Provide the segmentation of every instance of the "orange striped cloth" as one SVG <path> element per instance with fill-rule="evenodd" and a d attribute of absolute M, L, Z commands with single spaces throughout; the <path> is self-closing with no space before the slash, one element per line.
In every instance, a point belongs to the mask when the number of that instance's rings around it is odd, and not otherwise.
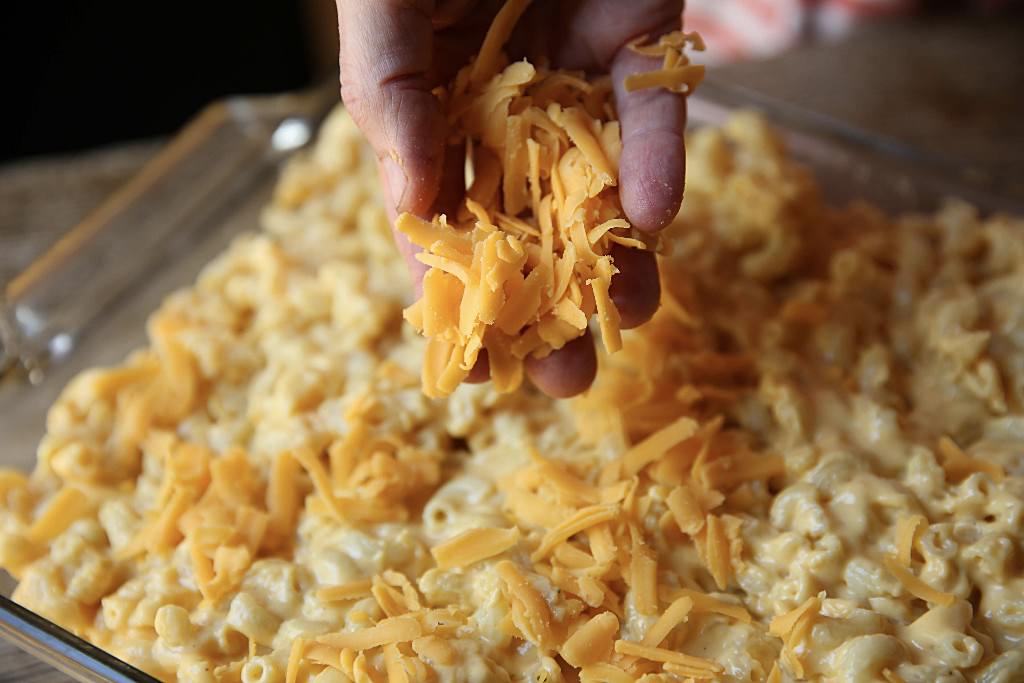
<path fill-rule="evenodd" d="M 806 39 L 842 37 L 857 23 L 869 20 L 903 16 L 928 6 L 928 0 L 687 0 L 684 15 L 684 24 L 687 30 L 701 33 L 707 45 L 707 53 L 701 57 L 705 63 L 718 63 L 769 57 L 785 50 Z M 1008 3 L 1003 0 L 982 0 L 974 3 L 987 11 Z"/>

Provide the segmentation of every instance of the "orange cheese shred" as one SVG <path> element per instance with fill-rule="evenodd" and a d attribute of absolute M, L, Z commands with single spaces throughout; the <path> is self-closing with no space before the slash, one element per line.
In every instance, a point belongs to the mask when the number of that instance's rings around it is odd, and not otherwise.
<path fill-rule="evenodd" d="M 43 543 L 54 539 L 76 520 L 91 512 L 92 506 L 87 496 L 80 489 L 73 487 L 65 487 L 58 492 L 46 506 L 44 510 L 29 528 L 25 536 L 34 543 Z M 168 513 L 180 515 L 182 509 Z"/>
<path fill-rule="evenodd" d="M 647 38 L 642 37 L 629 43 L 628 48 L 635 53 L 650 57 L 662 57 L 661 69 L 627 75 L 624 83 L 626 90 L 630 92 L 641 89 L 656 87 L 661 87 L 677 93 L 691 93 L 703 79 L 705 70 L 703 66 L 690 64 L 689 59 L 685 52 L 686 47 L 700 52 L 706 47 L 698 34 L 675 31 L 660 37 L 656 43 L 649 45 L 641 45 Z"/>
<path fill-rule="evenodd" d="M 642 640 L 641 644 L 648 647 L 659 647 L 671 631 L 681 624 L 685 622 L 694 606 L 693 600 L 688 596 L 681 596 L 670 604 L 655 623 L 650 627 Z"/>
<path fill-rule="evenodd" d="M 703 79 L 705 74 L 705 67 L 701 65 L 687 65 L 663 70 L 626 75 L 624 83 L 627 90 L 631 92 L 642 89 L 657 87 L 664 88 L 674 92 L 692 92 Z"/>
<path fill-rule="evenodd" d="M 689 597 L 693 603 L 693 612 L 698 613 L 714 613 L 723 615 L 744 623 L 751 623 L 752 617 L 746 609 L 741 606 L 725 602 L 705 593 L 691 589 L 669 589 L 660 591 L 664 599 L 676 601 L 681 597 Z"/>
<path fill-rule="evenodd" d="M 636 609 L 640 614 L 653 615 L 658 612 L 657 573 L 658 569 L 657 556 L 654 552 L 639 540 L 639 535 L 637 533 L 631 550 L 630 577 L 631 589 L 635 599 Z"/>
<path fill-rule="evenodd" d="M 316 595 L 318 600 L 325 602 L 332 602 L 358 599 L 369 596 L 372 583 L 372 579 L 363 579 L 336 586 L 331 586 L 319 589 Z"/>
<path fill-rule="evenodd" d="M 580 671 L 579 677 L 580 683 L 634 683 L 636 679 L 628 672 L 614 665 L 607 663 L 596 663 L 583 668 Z"/>
<path fill-rule="evenodd" d="M 557 545 L 564 542 L 574 535 L 604 522 L 611 521 L 619 516 L 619 505 L 609 504 L 599 504 L 580 509 L 577 513 L 565 519 L 545 535 L 539 547 L 531 556 L 531 560 L 535 562 L 539 561 L 551 553 Z"/>
<path fill-rule="evenodd" d="M 886 568 L 902 585 L 912 595 L 928 602 L 943 606 L 950 606 L 956 601 L 956 597 L 952 594 L 939 591 L 912 574 L 906 567 L 901 564 L 899 559 L 893 556 L 885 555 L 882 562 Z"/>
<path fill-rule="evenodd" d="M 955 483 L 961 481 L 968 476 L 976 472 L 982 472 L 989 475 L 996 482 L 1002 482 L 1006 475 L 1004 468 L 997 463 L 982 459 L 968 456 L 951 438 L 943 436 L 938 443 L 938 449 L 942 459 L 942 466 L 946 473 L 947 479 Z"/>
<path fill-rule="evenodd" d="M 305 469 L 322 501 L 326 504 L 327 508 L 334 517 L 339 520 L 344 520 L 346 516 L 341 503 L 335 495 L 333 484 L 325 466 L 320 461 L 317 455 L 308 449 L 300 449 L 291 454 L 301 465 Z"/>
<path fill-rule="evenodd" d="M 296 683 L 300 665 L 305 653 L 306 644 L 305 639 L 301 637 L 297 637 L 292 643 L 287 664 L 285 679 L 286 683 Z"/>
<path fill-rule="evenodd" d="M 820 596 L 813 596 L 794 609 L 772 619 L 769 626 L 769 633 L 784 640 L 784 645 L 781 655 L 782 659 L 793 672 L 800 678 L 804 678 L 804 668 L 795 646 L 803 640 L 809 631 L 813 621 L 818 615 L 822 602 Z"/>
<path fill-rule="evenodd" d="M 271 469 L 266 498 L 269 515 L 267 544 L 273 546 L 282 545 L 294 530 L 294 523 L 298 516 L 300 500 L 300 489 L 298 481 L 300 466 L 298 462 L 290 453 L 284 452 L 276 457 Z"/>
<path fill-rule="evenodd" d="M 716 662 L 706 659 L 681 653 L 663 648 L 645 646 L 639 643 L 623 640 L 617 640 L 614 647 L 617 654 L 632 656 L 657 662 L 675 664 L 711 673 L 720 673 L 725 669 Z"/>
<path fill-rule="evenodd" d="M 586 622 L 575 631 L 563 644 L 560 650 L 561 657 L 571 665 L 578 668 L 582 668 L 609 658 L 612 652 L 615 638 L 619 631 L 619 621 L 615 614 L 608 612 L 602 612 Z"/>
<path fill-rule="evenodd" d="M 661 429 L 655 432 L 623 454 L 622 459 L 625 476 L 632 476 L 649 464 L 662 457 L 670 448 L 695 435 L 698 430 L 698 423 L 691 417 L 683 416 Z"/>
<path fill-rule="evenodd" d="M 921 515 L 910 515 L 899 519 L 896 526 L 896 559 L 902 567 L 911 567 L 913 545 L 918 535 L 927 525 L 927 519 Z"/>
<path fill-rule="evenodd" d="M 341 649 L 349 649 L 358 651 L 370 649 L 391 643 L 408 642 L 423 635 L 423 628 L 419 621 L 412 615 L 403 615 L 384 619 L 375 625 L 362 630 L 329 634 L 318 636 L 315 642 Z"/>
<path fill-rule="evenodd" d="M 520 535 L 516 529 L 480 528 L 468 530 L 432 548 L 431 552 L 439 568 L 448 569 L 467 566 L 500 554 L 514 547 L 518 541 Z"/>
<path fill-rule="evenodd" d="M 496 571 L 504 583 L 508 598 L 512 607 L 512 615 L 515 625 L 526 639 L 542 647 L 549 647 L 553 639 L 554 618 L 547 603 L 539 592 L 529 582 L 516 565 L 505 559 L 496 566 Z"/>
<path fill-rule="evenodd" d="M 472 82 L 477 83 L 491 78 L 500 68 L 501 50 L 510 35 L 519 18 L 529 5 L 531 0 L 507 0 L 499 11 L 489 27 L 478 54 L 474 59 L 468 76 Z"/>
<path fill-rule="evenodd" d="M 714 679 L 717 675 L 713 671 L 702 669 L 673 662 L 668 662 L 663 665 L 664 671 L 678 677 L 686 677 L 685 680 L 690 681 Z"/>
<path fill-rule="evenodd" d="M 769 632 L 776 637 L 784 638 L 788 636 L 793 629 L 797 622 L 804 614 L 812 612 L 817 613 L 821 606 L 821 599 L 815 595 L 806 600 L 797 607 L 772 619 L 769 626 Z"/>
<path fill-rule="evenodd" d="M 693 490 L 688 485 L 681 485 L 674 488 L 666 498 L 666 504 L 673 518 L 680 530 L 689 535 L 694 536 L 703 528 L 705 521 L 705 513 Z"/>
<path fill-rule="evenodd" d="M 179 520 L 193 502 L 192 497 L 186 489 L 177 489 L 171 496 L 170 500 L 147 530 L 147 550 L 152 553 L 166 552 L 176 546 L 181 537 L 178 525 Z"/>
<path fill-rule="evenodd" d="M 729 544 L 724 525 L 720 517 L 710 514 L 706 518 L 705 526 L 706 536 L 706 563 L 719 589 L 723 590 L 728 586 L 733 574 Z"/>

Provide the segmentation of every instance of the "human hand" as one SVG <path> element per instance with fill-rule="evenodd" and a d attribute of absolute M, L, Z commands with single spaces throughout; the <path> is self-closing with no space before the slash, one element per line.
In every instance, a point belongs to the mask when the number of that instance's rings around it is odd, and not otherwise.
<path fill-rule="evenodd" d="M 389 216 L 406 211 L 426 217 L 440 211 L 451 211 L 462 194 L 463 157 L 445 149 L 445 121 L 439 100 L 430 91 L 448 82 L 477 50 L 501 2 L 482 0 L 337 0 L 339 18 L 341 91 L 344 102 L 376 152 Z M 611 73 L 622 132 L 623 151 L 620 160 L 620 197 L 627 219 L 640 230 L 652 232 L 665 228 L 676 214 L 682 200 L 685 169 L 683 141 L 685 98 L 659 88 L 627 93 L 622 83 L 628 74 L 660 68 L 660 60 L 639 55 L 625 47 L 632 39 L 646 35 L 652 38 L 681 27 L 682 0 L 670 0 L 535 0 L 519 22 L 505 50 L 512 58 L 546 56 L 554 67 L 584 70 L 590 73 Z M 621 314 L 623 328 L 634 327 L 648 320 L 659 306 L 660 286 L 654 254 L 630 249 L 618 249 L 612 253 L 620 273 L 612 281 L 611 295 Z M 557 397 L 573 396 L 587 389 L 597 372 L 592 336 L 588 334 L 543 358 L 526 358 L 526 374 L 543 391 Z M 401 233 L 395 236 L 418 286 L 427 268 L 413 257 L 415 249 Z M 480 382 L 488 377 L 484 355 L 468 378 Z"/>

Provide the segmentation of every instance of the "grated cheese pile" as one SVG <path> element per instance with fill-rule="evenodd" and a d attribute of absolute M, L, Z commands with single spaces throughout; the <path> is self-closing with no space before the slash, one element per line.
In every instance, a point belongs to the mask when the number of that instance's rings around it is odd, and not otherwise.
<path fill-rule="evenodd" d="M 326 119 L 316 145 L 287 164 L 258 233 L 241 236 L 188 287 L 169 296 L 149 320 L 149 345 L 112 367 L 88 370 L 70 382 L 49 412 L 34 472 L 0 471 L 0 565 L 19 581 L 13 599 L 163 681 L 229 683 L 487 683 L 900 682 L 1016 681 L 1024 669 L 1024 530 L 1024 260 L 1023 221 L 950 201 L 935 213 L 889 216 L 861 201 L 832 207 L 768 124 L 750 113 L 688 133 L 688 198 L 659 257 L 664 299 L 651 323 L 622 335 L 622 351 L 606 358 L 592 389 L 573 401 L 555 401 L 531 389 L 501 394 L 490 385 L 461 385 L 443 400 L 424 397 L 418 376 L 426 342 L 402 321 L 408 285 L 378 193 L 374 155 L 341 109 Z"/>
<path fill-rule="evenodd" d="M 421 299 L 406 310 L 405 317 L 428 341 L 422 372 L 423 391 L 432 398 L 448 395 L 465 379 L 483 350 L 487 351 L 492 381 L 499 392 L 514 391 L 522 382 L 524 357 L 542 357 L 586 333 L 591 318 L 596 315 L 607 352 L 621 348 L 619 314 L 608 292 L 616 271 L 611 247 L 649 249 L 654 244 L 624 218 L 617 191 L 621 138 L 607 77 L 592 83 L 577 73 L 506 60 L 500 50 L 528 0 L 507 2 L 488 32 L 478 56 L 459 72 L 448 90 L 439 89 L 451 133 L 449 145 L 465 146 L 473 178 L 455 216 L 437 215 L 431 222 L 403 213 L 395 227 L 423 250 L 416 258 L 428 266 Z M 703 67 L 689 64 L 684 48 L 704 49 L 698 36 L 675 31 L 642 48 L 639 41 L 629 47 L 646 55 L 663 57 L 663 69 L 631 76 L 626 88 L 663 87 L 690 94 L 703 76 Z"/>

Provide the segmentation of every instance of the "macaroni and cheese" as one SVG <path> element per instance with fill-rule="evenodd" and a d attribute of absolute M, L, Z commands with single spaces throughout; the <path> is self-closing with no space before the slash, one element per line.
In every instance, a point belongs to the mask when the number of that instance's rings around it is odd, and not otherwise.
<path fill-rule="evenodd" d="M 869 205 L 828 206 L 809 172 L 792 161 L 771 128 L 751 114 L 690 134 L 687 199 L 661 255 L 664 299 L 654 321 L 622 336 L 622 351 L 602 358 L 596 385 L 578 400 L 556 402 L 529 388 L 502 394 L 489 385 L 460 385 L 443 400 L 424 397 L 418 373 L 425 343 L 401 319 L 410 286 L 377 194 L 374 159 L 347 115 L 338 110 L 325 123 L 316 147 L 287 166 L 258 233 L 239 237 L 189 288 L 171 295 L 149 321 L 150 344 L 116 367 L 87 371 L 71 382 L 50 412 L 33 474 L 0 474 L 0 565 L 20 580 L 14 599 L 162 680 L 269 682 L 703 681 L 998 682 L 1024 681 L 1024 413 L 1024 222 L 951 201 L 933 215 L 888 216 Z"/>

